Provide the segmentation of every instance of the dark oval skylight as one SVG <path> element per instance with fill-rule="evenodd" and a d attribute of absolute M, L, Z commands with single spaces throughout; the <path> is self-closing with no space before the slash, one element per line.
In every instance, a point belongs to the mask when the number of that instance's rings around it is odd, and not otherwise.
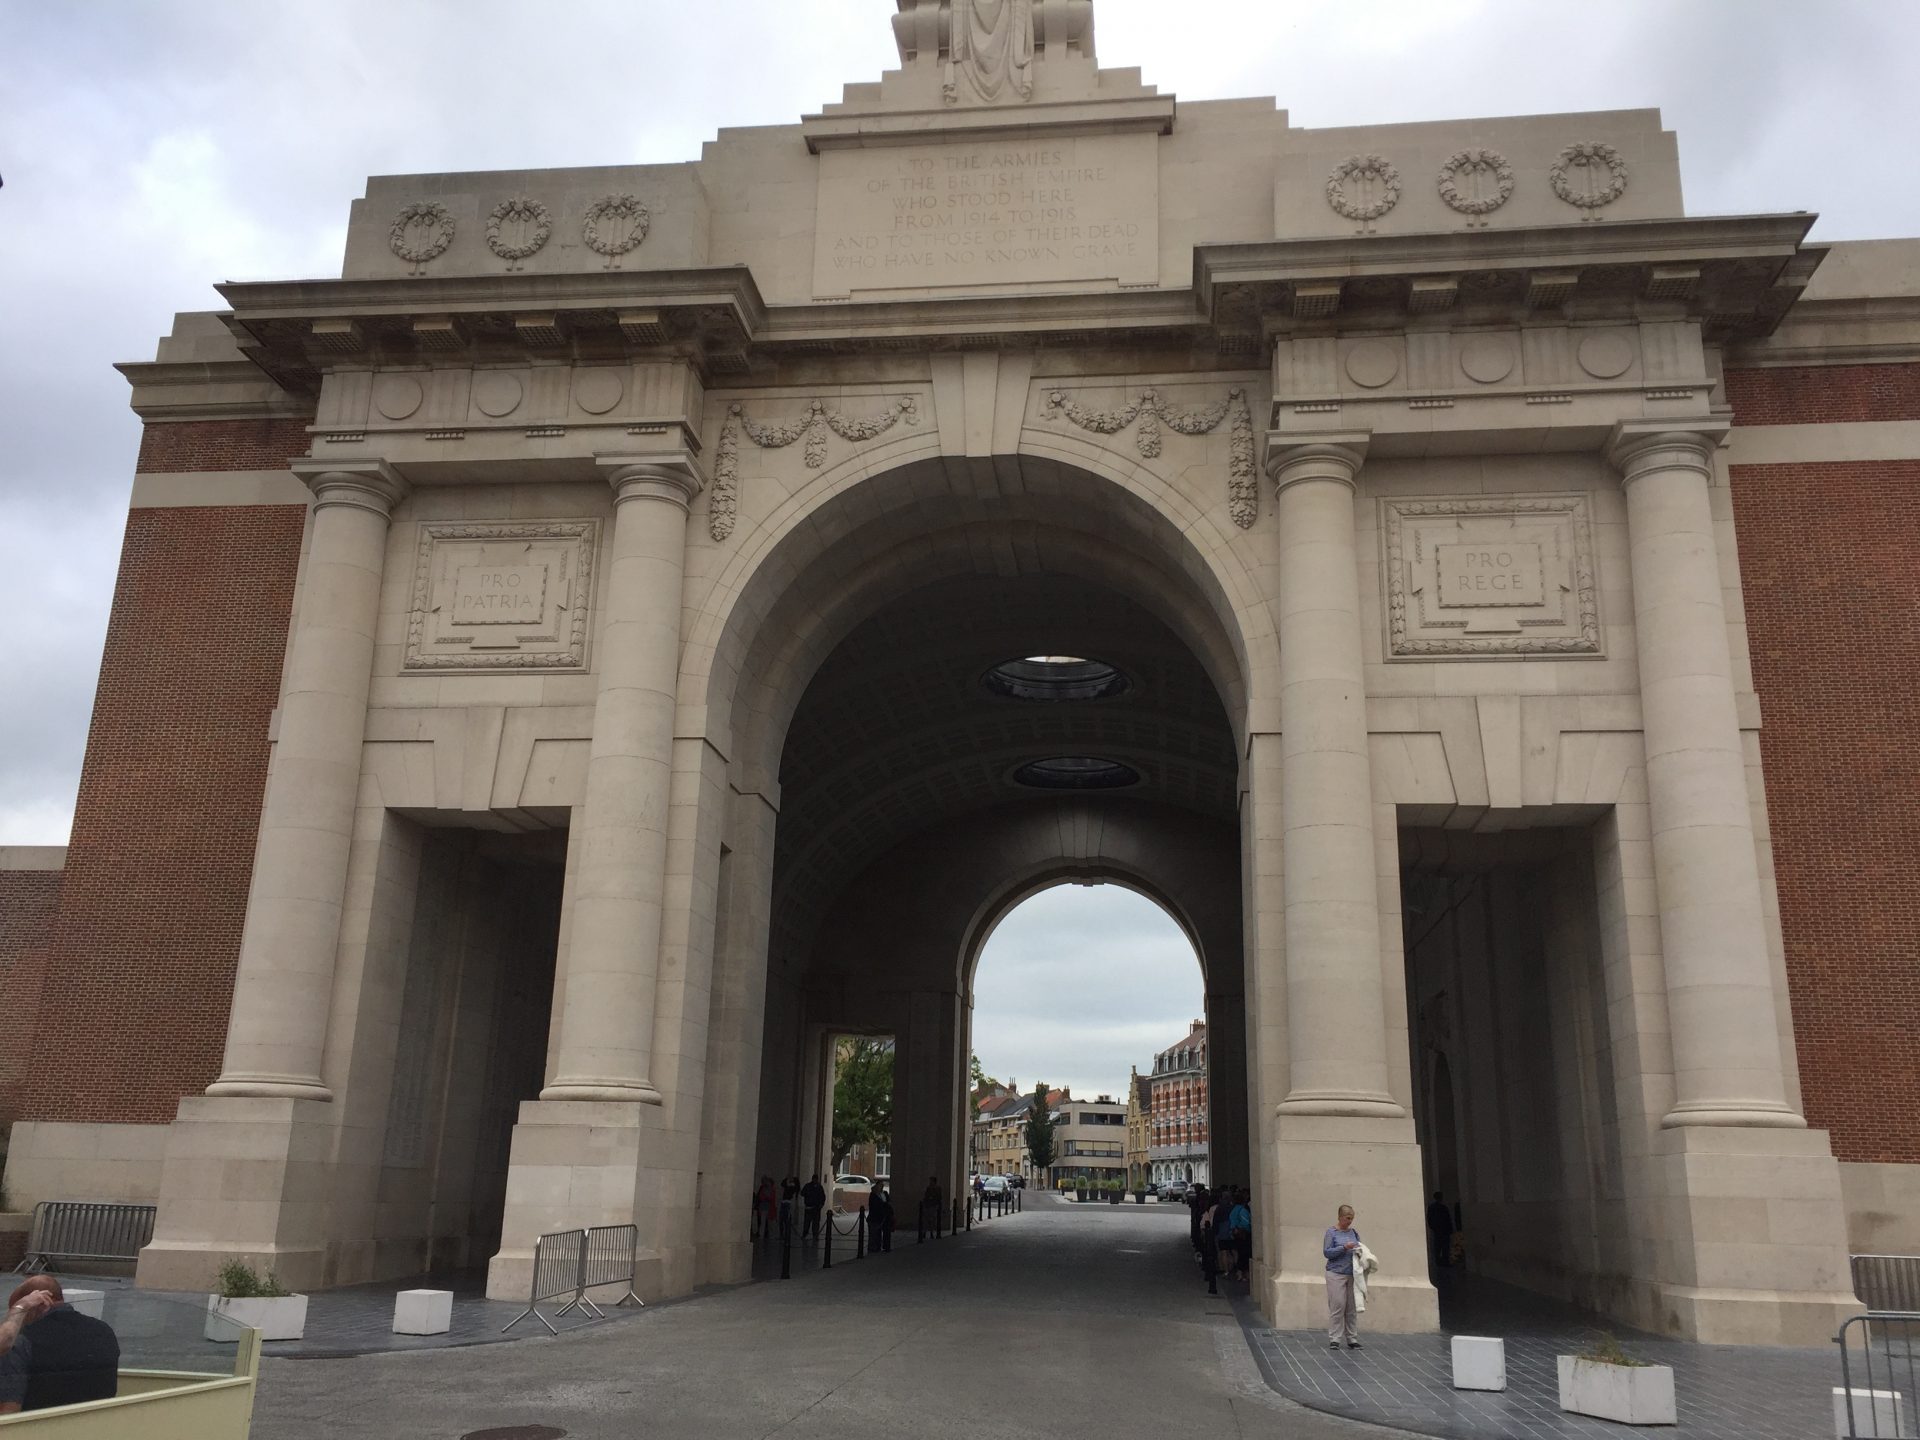
<path fill-rule="evenodd" d="M 1104 662 L 1073 656 L 1038 656 L 1006 661 L 987 671 L 981 681 L 991 693 L 1012 699 L 1049 702 L 1098 700 L 1120 695 L 1130 686 L 1127 677 L 1115 667 Z"/>
<path fill-rule="evenodd" d="M 1099 757 L 1065 756 L 1031 762 L 1020 767 L 1012 775 L 1016 783 L 1033 788 L 1073 790 L 1092 790 L 1125 788 L 1138 784 L 1142 777 L 1134 768 L 1121 762 Z"/>

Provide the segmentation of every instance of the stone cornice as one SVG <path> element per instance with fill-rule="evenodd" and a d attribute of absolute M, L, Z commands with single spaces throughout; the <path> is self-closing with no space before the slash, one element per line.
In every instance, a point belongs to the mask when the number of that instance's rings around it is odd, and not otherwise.
<path fill-rule="evenodd" d="M 1175 124 L 1176 101 L 1172 95 L 1144 95 L 1103 99 L 1086 99 L 964 109 L 824 113 L 803 117 L 801 130 L 811 151 L 896 145 L 925 145 L 931 142 L 1032 141 L 1067 135 L 1129 133 L 1170 134 Z"/>
<path fill-rule="evenodd" d="M 1503 324 L 1541 315 L 1580 319 L 1692 318 L 1701 321 L 1709 340 L 1764 336 L 1776 328 L 1826 252 L 1803 244 L 1816 216 L 1801 214 L 1650 220 L 1408 235 L 1351 236 L 1200 246 L 1195 253 L 1194 292 L 1200 312 L 1217 331 L 1256 330 L 1265 336 L 1395 329 L 1427 323 Z"/>
<path fill-rule="evenodd" d="M 224 319 L 244 354 L 287 392 L 311 393 L 328 364 L 410 363 L 423 359 L 496 359 L 528 353 L 611 360 L 642 354 L 686 357 L 709 373 L 730 374 L 744 370 L 747 347 L 766 321 L 766 305 L 746 266 L 650 272 L 620 271 L 559 275 L 517 273 L 435 277 L 231 283 L 217 287 L 235 309 Z"/>
<path fill-rule="evenodd" d="M 1920 295 L 1851 297 L 1843 299 L 1806 298 L 1799 301 L 1776 330 L 1766 336 L 1729 345 L 1724 355 L 1727 368 L 1920 362 Z"/>
<path fill-rule="evenodd" d="M 150 422 L 221 419 L 300 419 L 312 416 L 312 398 L 288 392 L 249 360 L 176 362 L 160 361 L 119 362 L 114 366 L 132 386 L 131 407 L 142 419 Z"/>

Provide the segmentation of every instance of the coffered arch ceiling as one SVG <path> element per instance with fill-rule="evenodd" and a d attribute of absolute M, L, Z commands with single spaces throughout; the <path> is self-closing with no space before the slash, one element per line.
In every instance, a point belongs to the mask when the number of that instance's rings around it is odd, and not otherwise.
<path fill-rule="evenodd" d="M 1079 804 L 1098 807 L 1106 796 L 1134 807 L 1149 803 L 1231 823 L 1236 812 L 1237 758 L 1233 727 L 1214 683 L 1190 646 L 1150 606 L 1095 579 L 1044 570 L 945 575 L 898 597 L 856 625 L 821 664 L 795 710 L 780 763 L 781 805 L 775 866 L 775 944 L 790 958 L 804 953 L 820 917 L 852 880 L 905 839 L 994 806 L 1056 802 L 1062 792 L 1021 785 L 1014 772 L 1029 762 L 1064 756 L 1097 757 L 1130 766 L 1140 778 L 1123 789 L 1080 796 Z M 1038 655 L 1083 656 L 1115 666 L 1128 682 L 1118 696 L 1086 700 L 1026 700 L 996 694 L 983 679 L 1000 662 Z"/>

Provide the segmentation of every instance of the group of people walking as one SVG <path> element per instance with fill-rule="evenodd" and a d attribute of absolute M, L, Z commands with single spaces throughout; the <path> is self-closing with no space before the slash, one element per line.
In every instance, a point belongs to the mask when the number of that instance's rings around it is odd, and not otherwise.
<path fill-rule="evenodd" d="M 1225 1185 L 1211 1190 L 1202 1183 L 1189 1193 L 1190 1237 L 1202 1268 L 1209 1294 L 1218 1294 L 1217 1281 L 1222 1274 L 1245 1281 L 1249 1277 L 1252 1250 L 1251 1194 L 1247 1188 Z"/>
<path fill-rule="evenodd" d="M 802 1241 L 819 1238 L 828 1195 L 817 1172 L 803 1185 L 796 1175 L 789 1175 L 777 1184 L 771 1175 L 763 1175 L 752 1196 L 750 1210 L 750 1236 L 755 1243 L 793 1233 L 797 1217 Z M 895 1212 L 885 1185 L 874 1186 L 866 1206 L 869 1249 L 890 1251 Z"/>

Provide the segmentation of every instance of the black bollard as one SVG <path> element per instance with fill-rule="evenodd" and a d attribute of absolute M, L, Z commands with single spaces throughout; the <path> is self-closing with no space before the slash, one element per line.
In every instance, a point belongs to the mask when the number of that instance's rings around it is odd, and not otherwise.
<path fill-rule="evenodd" d="M 923 1202 L 917 1209 L 917 1216 L 918 1226 L 916 1244 L 924 1243 L 927 1229 L 927 1205 Z"/>
<path fill-rule="evenodd" d="M 856 1234 L 856 1259 L 863 1258 L 866 1252 L 867 1218 L 867 1208 L 863 1205 L 859 1212 Z"/>
<path fill-rule="evenodd" d="M 783 1213 L 780 1224 L 782 1252 L 781 1279 L 786 1280 L 791 1278 L 792 1230 L 790 1215 Z"/>
<path fill-rule="evenodd" d="M 824 1216 L 824 1228 L 822 1268 L 831 1268 L 832 1262 L 831 1254 L 832 1250 L 832 1241 L 836 1227 L 833 1213 L 830 1209 Z"/>

